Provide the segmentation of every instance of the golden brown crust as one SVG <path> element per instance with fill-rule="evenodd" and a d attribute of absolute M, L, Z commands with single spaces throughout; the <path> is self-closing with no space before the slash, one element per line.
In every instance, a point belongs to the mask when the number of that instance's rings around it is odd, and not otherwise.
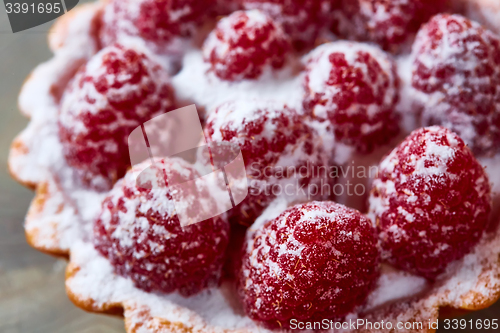
<path fill-rule="evenodd" d="M 84 310 L 88 312 L 107 314 L 112 315 L 123 316 L 124 309 L 121 303 L 107 303 L 98 305 L 98 303 L 91 299 L 86 299 L 74 293 L 70 288 L 66 287 L 66 292 L 69 298 L 75 305 Z M 79 272 L 80 268 L 72 263 L 69 263 L 66 269 L 66 282 L 72 278 Z"/>

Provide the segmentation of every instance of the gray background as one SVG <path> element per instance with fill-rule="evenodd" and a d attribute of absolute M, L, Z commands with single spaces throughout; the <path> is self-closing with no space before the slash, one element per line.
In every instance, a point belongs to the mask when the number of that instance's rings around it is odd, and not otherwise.
<path fill-rule="evenodd" d="M 7 157 L 11 140 L 27 125 L 27 120 L 20 115 L 17 109 L 17 97 L 23 81 L 34 67 L 51 56 L 47 47 L 46 36 L 51 23 L 17 34 L 11 33 L 4 7 L 0 3 L 0 181 L 0 333 L 73 333 L 124 332 L 122 320 L 108 316 L 88 314 L 72 305 L 66 296 L 64 288 L 64 274 L 65 262 L 37 252 L 26 244 L 22 225 L 25 214 L 33 195 L 31 191 L 24 188 L 11 179 L 7 170 Z M 474 318 L 489 319 L 500 318 L 500 303 L 490 308 L 467 316 L 466 319 Z"/>

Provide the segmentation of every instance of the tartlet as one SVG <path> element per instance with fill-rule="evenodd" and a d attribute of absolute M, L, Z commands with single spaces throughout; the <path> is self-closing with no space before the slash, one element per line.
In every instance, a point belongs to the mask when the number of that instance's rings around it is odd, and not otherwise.
<path fill-rule="evenodd" d="M 25 83 L 19 98 L 19 106 L 22 113 L 30 119 L 29 125 L 13 142 L 9 158 L 9 168 L 13 177 L 24 185 L 37 191 L 26 217 L 25 227 L 28 243 L 39 251 L 69 259 L 66 275 L 66 289 L 69 297 L 78 307 L 91 312 L 124 315 L 127 332 L 260 332 L 265 330 L 243 313 L 234 292 L 234 282 L 223 281 L 219 287 L 211 287 L 193 296 L 185 297 L 174 292 L 170 294 L 150 293 L 137 288 L 131 280 L 116 274 L 110 262 L 99 254 L 92 244 L 92 224 L 98 214 L 106 194 L 81 185 L 75 179 L 75 171 L 66 164 L 58 136 L 57 123 L 59 104 L 66 86 L 73 76 L 101 47 L 98 37 L 102 14 L 107 1 L 77 7 L 58 20 L 49 34 L 49 45 L 54 54 L 52 59 L 36 68 Z M 500 156 L 480 158 L 493 184 L 493 207 L 491 226 L 471 252 L 453 263 L 433 282 L 383 265 L 380 277 L 364 304 L 347 316 L 350 320 L 363 319 L 373 322 L 391 322 L 394 328 L 400 322 L 422 322 L 424 327 L 398 330 L 412 332 L 432 332 L 437 328 L 428 325 L 439 318 L 442 309 L 475 311 L 488 307 L 500 298 L 500 230 L 499 224 L 500 190 Z M 255 98 L 272 98 L 300 109 L 302 90 L 299 74 L 292 60 L 276 77 L 263 76 L 256 80 L 249 78 L 234 83 L 206 78 L 207 65 L 195 41 L 203 39 L 210 26 L 208 22 L 192 38 L 192 42 L 184 40 L 178 44 L 186 48 L 180 54 L 177 48 L 168 55 L 174 59 L 170 64 L 172 72 L 181 63 L 180 70 L 172 76 L 172 85 L 182 106 L 194 103 L 202 110 L 210 110 L 229 100 Z M 408 57 L 403 54 L 396 58 L 400 80 L 400 102 L 396 108 L 404 119 L 403 133 L 417 128 L 415 116 L 404 112 L 408 107 L 409 82 Z M 336 163 L 341 164 L 351 158 L 363 166 L 377 164 L 381 157 L 397 144 L 398 137 L 367 155 L 339 143 L 335 148 Z M 275 217 L 289 205 L 288 201 L 276 199 L 249 228 L 248 235 Z M 488 1 L 471 2 L 467 7 L 479 14 Z M 365 328 L 352 331 L 374 332 L 383 330 Z M 330 34 L 326 34 L 317 40 L 332 38 Z M 496 23 L 485 17 L 487 25 Z M 471 14 L 472 17 L 481 19 L 480 15 Z"/>

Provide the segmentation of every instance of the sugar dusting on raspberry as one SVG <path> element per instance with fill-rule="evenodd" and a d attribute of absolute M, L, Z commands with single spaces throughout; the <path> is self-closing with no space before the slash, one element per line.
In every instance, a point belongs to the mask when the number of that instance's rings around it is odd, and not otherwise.
<path fill-rule="evenodd" d="M 413 97 L 422 109 L 422 121 L 424 125 L 443 125 L 458 133 L 463 140 L 477 153 L 491 152 L 500 146 L 500 109 L 498 105 L 500 88 L 500 39 L 494 34 L 477 23 L 459 15 L 442 14 L 436 16 L 420 30 L 412 51 L 413 64 L 412 69 L 412 85 L 414 93 Z"/>
<path fill-rule="evenodd" d="M 443 271 L 450 262 L 461 258 L 477 244 L 486 229 L 491 209 L 490 185 L 487 174 L 461 139 L 454 133 L 442 127 L 435 126 L 415 131 L 409 137 L 381 162 L 378 175 L 373 184 L 373 188 L 370 198 L 370 217 L 379 229 L 385 259 L 400 268 L 426 277 L 433 278 Z"/>
<path fill-rule="evenodd" d="M 140 185 L 136 184 L 136 171 L 144 169 L 150 162 L 134 167 L 121 181 L 117 183 L 103 202 L 102 211 L 94 226 L 94 245 L 99 252 L 110 260 L 116 273 L 131 278 L 136 286 L 147 291 L 158 291 L 167 293 L 177 291 L 184 295 L 191 295 L 209 286 L 217 284 L 220 274 L 228 239 L 229 229 L 224 217 L 218 217 L 190 225 L 183 228 L 176 213 L 176 208 L 168 183 L 191 180 L 200 177 L 195 169 L 181 159 L 163 159 L 156 161 L 144 178 L 139 177 Z M 199 205 L 201 209 L 209 210 L 217 203 L 210 201 L 209 188 L 197 186 L 192 188 L 185 187 L 183 197 L 188 205 Z"/>
<path fill-rule="evenodd" d="M 131 37 L 137 37 L 146 41 L 156 49 L 161 50 L 173 43 L 178 37 L 189 37 L 193 35 L 197 26 L 203 23 L 215 2 L 214 0 L 206 0 L 202 1 L 194 0 L 112 0 L 105 8 L 102 21 L 101 38 L 101 43 L 105 46 L 118 42 L 123 43 Z"/>
<path fill-rule="evenodd" d="M 385 144 L 398 133 L 399 126 L 395 108 L 398 98 L 399 83 L 396 72 L 396 67 L 392 58 L 376 47 L 360 43 L 340 41 L 323 45 L 317 48 L 308 56 L 304 86 L 305 91 L 304 108 L 313 118 L 322 121 L 327 120 L 332 124 L 332 128 L 338 141 L 355 147 L 362 152 L 370 152 L 378 145 Z"/>
<path fill-rule="evenodd" d="M 240 146 L 244 160 L 250 189 L 248 197 L 230 213 L 236 222 L 246 225 L 250 225 L 276 196 L 286 196 L 299 200 L 313 197 L 326 199 L 331 195 L 330 191 L 321 192 L 322 185 L 329 186 L 334 180 L 324 171 L 330 164 L 329 155 L 322 143 L 322 139 L 314 129 L 306 124 L 299 113 L 282 102 L 250 100 L 241 100 L 223 104 L 208 117 L 205 129 L 205 135 L 208 142 L 230 142 Z M 313 186 L 316 192 L 310 191 Z"/>
<path fill-rule="evenodd" d="M 198 50 L 191 50 L 183 57 L 182 68 L 179 73 L 172 78 L 172 83 L 175 89 L 177 97 L 181 100 L 186 100 L 196 104 L 200 108 L 204 108 L 206 112 L 210 112 L 216 109 L 220 105 L 231 101 L 243 99 L 270 99 L 286 103 L 290 106 L 302 110 L 301 85 L 300 78 L 295 75 L 290 67 L 286 65 L 282 70 L 265 72 L 257 79 L 246 79 L 239 81 L 229 81 L 218 78 L 211 70 L 211 64 L 204 61 L 202 52 Z"/>
<path fill-rule="evenodd" d="M 289 41 L 282 28 L 278 25 L 268 16 L 256 10 L 238 11 L 219 21 L 216 28 L 207 38 L 203 47 L 204 60 L 211 64 L 211 69 L 219 78 L 232 81 L 237 80 L 258 78 L 263 72 L 281 68 L 285 65 L 290 47 Z"/>
<path fill-rule="evenodd" d="M 247 9 L 258 9 L 267 14 L 277 22 L 281 24 L 285 31 L 291 38 L 296 49 L 301 50 L 314 44 L 321 28 L 326 26 L 331 11 L 337 2 L 336 0 L 243 0 L 243 6 Z"/>
<path fill-rule="evenodd" d="M 333 13 L 334 18 L 333 31 L 342 37 L 355 40 L 374 42 L 378 44 L 386 50 L 398 52 L 402 49 L 411 36 L 415 34 L 421 24 L 425 23 L 432 15 L 439 12 L 443 7 L 445 1 L 441 0 L 432 1 L 428 0 L 393 0 L 389 1 L 383 0 L 340 0 L 340 10 Z"/>
<path fill-rule="evenodd" d="M 267 223 L 248 238 L 241 271 L 240 282 L 241 294 L 246 312 L 252 318 L 270 328 L 288 328 L 292 318 L 300 318 L 304 320 L 341 319 L 366 299 L 378 276 L 378 254 L 376 235 L 370 221 L 359 212 L 332 202 L 313 202 L 291 207 L 274 219 Z"/>
<path fill-rule="evenodd" d="M 174 97 L 168 73 L 161 66 L 150 59 L 145 53 L 118 45 L 114 45 L 104 49 L 94 56 L 76 76 L 66 89 L 62 98 L 59 117 L 60 135 L 64 150 L 64 154 L 69 165 L 81 171 L 81 177 L 84 183 L 101 190 L 110 188 L 115 181 L 123 176 L 130 163 L 128 153 L 127 138 L 131 131 L 145 121 L 174 108 Z"/>

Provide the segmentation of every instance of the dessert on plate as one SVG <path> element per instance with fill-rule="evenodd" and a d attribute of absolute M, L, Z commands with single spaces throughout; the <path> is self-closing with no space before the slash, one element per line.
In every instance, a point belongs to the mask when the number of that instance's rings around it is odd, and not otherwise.
<path fill-rule="evenodd" d="M 57 20 L 48 38 L 54 57 L 36 68 L 25 83 L 19 98 L 20 111 L 31 121 L 13 142 L 8 165 L 14 179 L 37 191 L 24 221 L 28 243 L 40 251 L 68 259 L 66 290 L 73 303 L 89 312 L 123 315 L 127 332 L 279 332 L 291 329 L 366 332 L 384 331 L 435 332 L 437 319 L 450 310 L 480 310 L 500 299 L 500 25 L 495 18 L 500 10 L 493 0 L 407 0 L 106 0 L 80 6 Z M 132 141 L 136 133 L 144 134 L 141 154 L 135 156 Z M 160 122 L 176 114 L 190 121 Z M 232 156 L 232 169 L 217 156 Z M 183 138 L 191 129 L 193 140 L 188 145 Z"/>

